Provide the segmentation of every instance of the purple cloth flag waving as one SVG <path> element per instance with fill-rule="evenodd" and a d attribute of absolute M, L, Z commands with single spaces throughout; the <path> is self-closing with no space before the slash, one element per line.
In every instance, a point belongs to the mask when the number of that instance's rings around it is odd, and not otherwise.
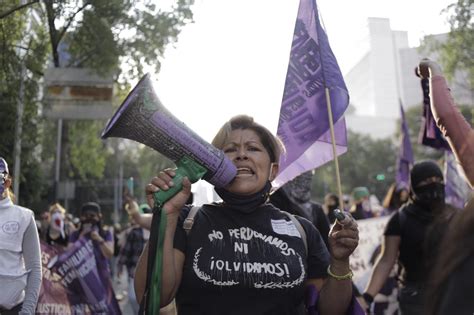
<path fill-rule="evenodd" d="M 423 93 L 423 114 L 420 132 L 419 137 L 419 143 L 437 149 L 451 151 L 449 144 L 442 134 L 437 126 L 432 113 L 430 104 L 429 87 L 429 79 L 421 79 L 421 85 Z"/>
<path fill-rule="evenodd" d="M 334 159 L 329 128 L 329 122 L 325 91 L 328 87 L 331 101 L 336 143 L 336 154 L 340 155 L 347 151 L 347 139 L 345 121 L 343 115 L 349 103 L 349 95 L 336 59 L 331 50 L 327 36 L 321 25 L 315 0 L 301 0 L 294 33 L 282 104 L 280 111 L 279 122 L 277 134 L 282 140 L 286 147 L 286 153 L 280 157 L 280 172 L 274 182 L 277 187 L 306 171 L 311 170 L 329 161 Z"/>
<path fill-rule="evenodd" d="M 405 187 L 409 188 L 409 179 L 410 167 L 414 161 L 412 147 L 410 141 L 407 122 L 406 121 L 405 115 L 402 104 L 400 102 L 401 118 L 401 127 L 400 146 L 398 155 L 397 166 L 396 183 Z"/>

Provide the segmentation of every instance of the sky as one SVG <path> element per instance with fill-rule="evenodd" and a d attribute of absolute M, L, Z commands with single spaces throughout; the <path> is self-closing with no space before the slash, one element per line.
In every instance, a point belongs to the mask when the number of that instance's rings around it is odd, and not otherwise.
<path fill-rule="evenodd" d="M 210 141 L 221 126 L 231 117 L 238 114 L 247 114 L 276 133 L 279 112 L 299 0 L 196 0 L 193 9 L 195 22 L 184 27 L 176 44 L 167 48 L 159 74 L 152 73 L 157 95 L 168 110 L 206 140 Z M 454 1 L 450 0 L 362 0 L 358 1 L 318 0 L 317 4 L 333 51 L 343 74 L 347 73 L 368 50 L 367 17 L 389 18 L 393 30 L 407 31 L 410 47 L 417 46 L 424 35 L 444 33 L 449 30 L 445 15 L 440 12 Z"/>

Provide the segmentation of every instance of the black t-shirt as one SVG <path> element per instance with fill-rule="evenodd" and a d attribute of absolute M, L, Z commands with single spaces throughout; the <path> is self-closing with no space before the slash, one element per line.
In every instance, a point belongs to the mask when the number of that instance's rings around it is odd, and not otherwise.
<path fill-rule="evenodd" d="M 320 233 L 326 245 L 329 249 L 329 244 L 328 237 L 330 229 L 330 224 L 328 218 L 324 212 L 323 208 L 320 204 L 315 202 L 311 202 L 312 206 L 313 218 L 313 223 L 316 227 Z"/>
<path fill-rule="evenodd" d="M 399 259 L 405 270 L 405 281 L 410 282 L 422 282 L 426 280 L 428 273 L 426 262 L 425 244 L 426 233 L 431 221 L 415 216 L 408 210 L 417 211 L 414 204 L 408 204 L 397 211 L 393 213 L 385 229 L 384 236 L 400 236 L 401 240 L 399 250 Z M 404 214 L 400 213 L 404 210 Z"/>
<path fill-rule="evenodd" d="M 179 315 L 196 314 L 249 314 L 294 314 L 303 301 L 305 280 L 312 278 L 325 278 L 327 274 L 326 270 L 329 263 L 329 254 L 319 233 L 308 220 L 298 217 L 307 234 L 308 254 L 306 256 L 304 244 L 296 227 L 286 215 L 269 203 L 250 213 L 244 213 L 226 208 L 221 205 L 205 205 L 196 214 L 194 224 L 188 236 L 181 226 L 190 209 L 183 209 L 175 234 L 174 247 L 183 252 L 186 256 L 183 271 L 183 277 L 176 298 Z"/>

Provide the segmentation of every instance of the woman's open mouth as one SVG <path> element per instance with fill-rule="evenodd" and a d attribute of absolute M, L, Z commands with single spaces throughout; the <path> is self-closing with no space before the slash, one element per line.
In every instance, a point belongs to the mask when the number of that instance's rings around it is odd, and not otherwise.
<path fill-rule="evenodd" d="M 249 168 L 241 167 L 239 168 L 237 168 L 237 173 L 236 177 L 246 177 L 253 176 L 254 174 L 253 170 Z"/>

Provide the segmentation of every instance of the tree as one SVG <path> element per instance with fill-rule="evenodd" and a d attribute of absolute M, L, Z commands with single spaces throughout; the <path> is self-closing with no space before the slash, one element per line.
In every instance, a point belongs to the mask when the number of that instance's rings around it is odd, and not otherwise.
<path fill-rule="evenodd" d="M 45 66 L 46 48 L 50 49 L 53 65 L 57 67 L 78 67 L 89 68 L 103 75 L 112 74 L 116 80 L 119 90 L 123 90 L 128 86 L 128 82 L 141 76 L 146 68 L 154 67 L 157 72 L 166 46 L 176 41 L 182 26 L 192 20 L 191 6 L 194 0 L 179 0 L 167 11 L 160 9 L 150 1 L 144 1 L 137 3 L 127 0 L 78 0 L 72 1 L 36 0 L 22 4 L 18 1 L 1 1 L 0 9 L 2 45 L 2 67 L 1 82 L 8 82 L 9 86 L 3 85 L 4 90 L 10 91 L 9 97 L 1 97 L 4 102 L 9 102 L 8 108 L 1 107 L 8 115 L 11 125 L 1 124 L 5 129 L 4 138 L 5 147 L 0 153 L 12 152 L 13 138 L 15 105 L 19 96 L 13 94 L 19 87 L 18 55 L 16 50 L 22 38 L 26 36 L 24 21 L 28 15 L 27 9 L 33 10 L 35 17 L 39 22 L 35 27 L 33 41 L 38 47 L 27 47 L 24 59 L 29 60 L 28 69 L 33 83 L 39 82 Z M 71 178 L 81 179 L 101 178 L 104 173 L 105 159 L 108 155 L 102 142 L 98 140 L 99 133 L 105 122 L 76 122 L 65 124 L 63 142 L 65 155 L 62 160 L 70 162 L 66 167 Z M 38 115 L 40 111 L 36 103 L 31 117 L 38 125 L 28 124 L 35 131 L 25 128 L 23 137 L 39 137 L 43 134 L 49 136 L 42 141 L 44 148 L 55 147 L 55 133 L 50 131 L 51 123 L 42 121 Z M 39 153 L 50 166 L 45 168 L 47 173 L 51 173 L 54 150 L 45 150 Z M 43 54 L 38 53 L 40 44 Z M 91 163 L 93 157 L 97 163 Z M 36 92 L 32 97 L 39 97 Z"/>
<path fill-rule="evenodd" d="M 348 152 L 340 157 L 339 161 L 342 189 L 344 194 L 350 194 L 353 188 L 359 186 L 366 186 L 372 194 L 374 194 L 381 200 L 390 185 L 394 182 L 397 151 L 396 146 L 391 139 L 375 140 L 370 137 L 349 131 L 348 134 Z M 313 178 L 312 194 L 315 199 L 322 200 L 325 194 L 329 192 L 337 193 L 337 189 L 335 177 L 335 167 L 333 162 L 330 162 L 320 168 L 316 169 Z"/>
<path fill-rule="evenodd" d="M 453 77 L 456 71 L 460 69 L 468 72 L 468 81 L 470 90 L 472 91 L 474 84 L 474 18 L 473 14 L 474 4 L 474 0 L 458 0 L 456 3 L 449 5 L 445 11 L 448 15 L 448 21 L 450 25 L 450 30 L 447 41 L 440 45 L 441 59 L 447 74 L 451 77 Z"/>
<path fill-rule="evenodd" d="M 29 14 L 24 11 L 15 11 L 4 18 L 0 19 L 0 118 L 0 133 L 2 137 L 0 143 L 0 156 L 4 157 L 10 165 L 11 173 L 14 169 L 14 156 L 15 132 L 19 101 L 23 102 L 24 109 L 22 117 L 23 129 L 21 147 L 21 174 L 14 174 L 15 180 L 20 182 L 21 199 L 21 203 L 35 209 L 39 209 L 39 203 L 45 180 L 42 165 L 38 157 L 40 151 L 41 127 L 42 119 L 38 116 L 39 106 L 38 92 L 40 88 L 39 83 L 48 53 L 46 34 L 39 26 L 29 19 Z"/>
<path fill-rule="evenodd" d="M 194 0 L 178 0 L 168 12 L 158 8 L 154 2 L 149 0 L 136 3 L 128 0 L 83 0 L 63 1 L 45 0 L 43 1 L 33 1 L 20 5 L 18 1 L 7 1 L 2 5 L 1 18 L 7 17 L 28 7 L 35 7 L 41 12 L 48 28 L 53 63 L 55 67 L 87 67 L 95 70 L 99 73 L 112 73 L 120 74 L 119 64 L 127 63 L 129 67 L 127 79 L 142 76 L 145 66 L 154 66 L 156 71 L 159 71 L 161 58 L 167 45 L 175 42 L 182 27 L 193 20 L 191 8 Z M 64 53 L 63 59 L 60 53 Z"/>
<path fill-rule="evenodd" d="M 463 81 L 457 80 L 456 84 L 473 94 L 474 84 L 474 18 L 473 16 L 474 0 L 457 0 L 457 2 L 450 5 L 443 11 L 447 16 L 447 20 L 450 26 L 450 31 L 447 35 L 446 41 L 440 42 L 431 37 L 426 37 L 421 48 L 424 50 L 438 52 L 440 55 L 440 62 L 448 79 L 452 82 L 458 75 Z M 471 104 L 463 104 L 466 105 L 473 105 Z"/>

